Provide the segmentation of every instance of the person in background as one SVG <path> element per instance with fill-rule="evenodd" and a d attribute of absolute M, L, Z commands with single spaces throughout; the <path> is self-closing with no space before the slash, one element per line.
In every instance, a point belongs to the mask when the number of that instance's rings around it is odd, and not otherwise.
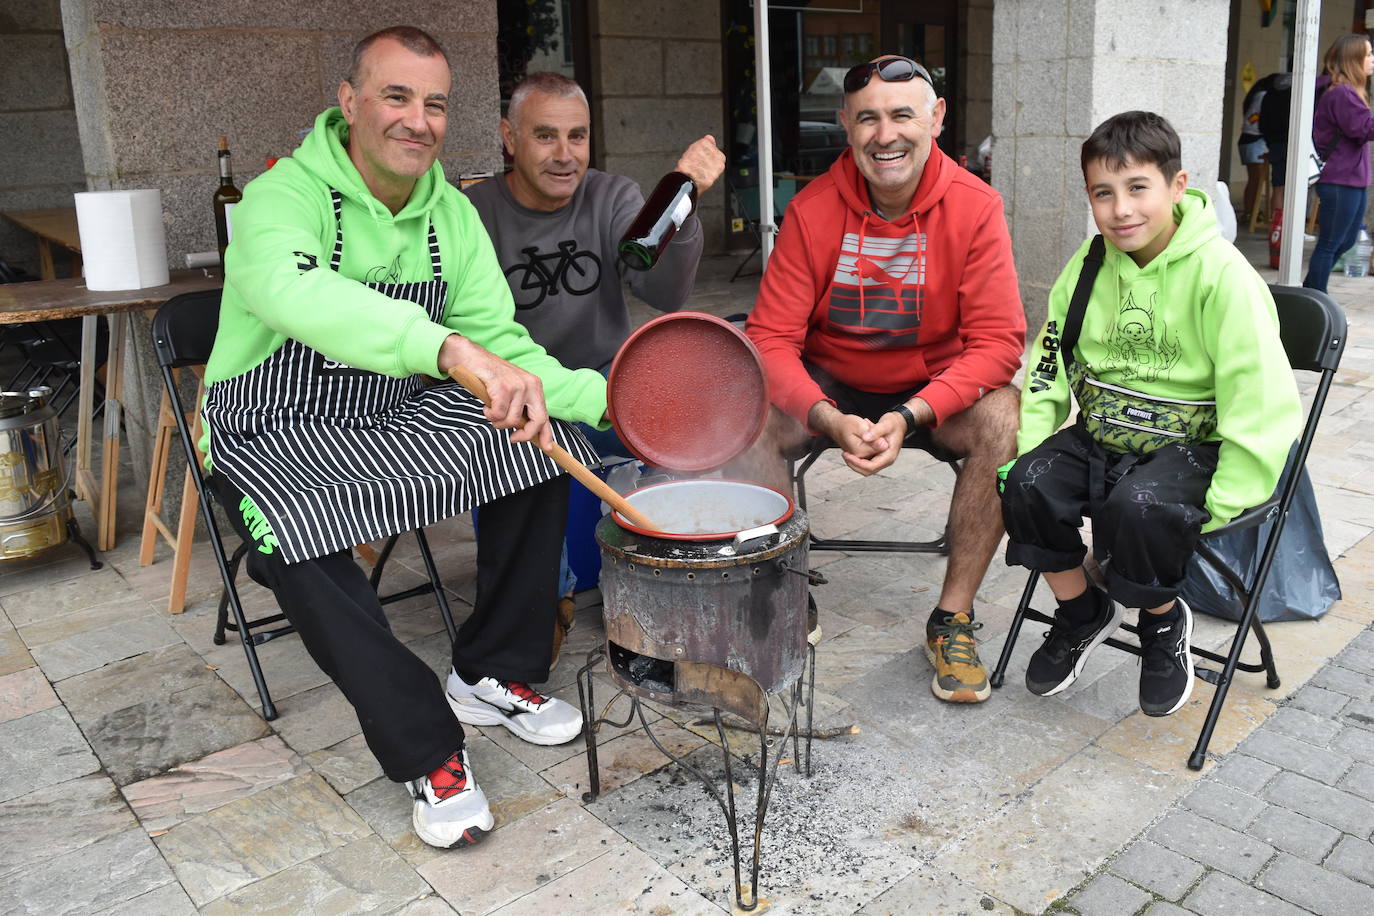
<path fill-rule="evenodd" d="M 1269 90 L 1265 93 L 1261 103 L 1258 127 L 1268 150 L 1268 161 L 1271 190 L 1270 197 L 1270 212 L 1266 215 L 1272 222 L 1275 213 L 1282 210 L 1286 177 L 1292 78 L 1290 73 L 1277 74 Z"/>
<path fill-rule="evenodd" d="M 1332 263 L 1354 244 L 1364 219 L 1371 173 L 1369 142 L 1374 139 L 1374 116 L 1371 112 L 1367 83 L 1374 70 L 1374 50 L 1367 35 L 1350 34 L 1339 37 L 1327 53 L 1325 71 L 1318 81 L 1313 128 L 1314 149 L 1326 161 L 1314 189 L 1320 202 L 1318 213 L 1318 236 L 1302 286 L 1326 292 Z"/>
<path fill-rule="evenodd" d="M 1260 112 L 1264 97 L 1272 88 L 1276 79 L 1281 74 L 1270 74 L 1253 83 L 1242 102 L 1242 124 L 1238 144 L 1240 157 L 1247 170 L 1247 179 L 1243 195 L 1243 213 L 1248 217 L 1252 210 L 1263 179 L 1268 147 L 1259 126 Z"/>
<path fill-rule="evenodd" d="M 589 109 L 583 89 L 574 81 L 555 72 L 530 73 L 515 89 L 499 131 L 514 168 L 505 174 L 465 189 L 489 234 L 516 303 L 515 319 L 527 328 L 531 337 L 564 366 L 608 372 L 614 355 L 632 330 L 624 286 L 651 306 L 666 313 L 682 308 L 692 290 L 703 247 L 702 226 L 695 213 L 687 219 L 651 271 L 629 270 L 617 255 L 617 243 L 645 201 L 634 180 L 589 168 L 591 130 Z M 674 167 L 694 180 L 699 199 L 722 175 L 726 160 L 709 134 L 689 145 Z M 553 651 L 553 664 L 574 618 L 576 579 L 568 565 L 566 543 L 563 549 Z M 600 456 L 630 455 L 613 431 L 581 428 Z M 550 258 L 547 275 L 537 264 Z M 553 264 L 561 251 L 565 260 Z"/>

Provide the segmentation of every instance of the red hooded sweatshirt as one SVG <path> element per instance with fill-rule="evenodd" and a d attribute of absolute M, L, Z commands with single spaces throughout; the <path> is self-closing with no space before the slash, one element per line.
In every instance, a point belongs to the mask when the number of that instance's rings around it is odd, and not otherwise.
<path fill-rule="evenodd" d="M 1022 359 L 1026 326 L 1000 195 L 933 146 L 908 212 L 889 222 L 870 204 L 867 186 L 849 150 L 791 201 L 746 331 L 762 353 L 773 403 L 806 425 L 810 406 L 826 398 L 803 366 L 801 356 L 851 387 L 874 393 L 902 393 L 927 382 L 920 394 L 940 421 L 966 408 L 985 393 L 1008 384 Z"/>

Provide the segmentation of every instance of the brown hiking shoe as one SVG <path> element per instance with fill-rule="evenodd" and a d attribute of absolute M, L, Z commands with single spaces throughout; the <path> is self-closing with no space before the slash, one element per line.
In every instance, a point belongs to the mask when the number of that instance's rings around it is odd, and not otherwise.
<path fill-rule="evenodd" d="M 573 628 L 575 621 L 576 604 L 572 598 L 564 597 L 557 602 L 553 641 L 552 655 L 550 663 L 550 668 L 556 667 L 560 654 L 561 647 L 568 632 Z"/>
<path fill-rule="evenodd" d="M 961 613 L 953 615 L 946 624 L 936 622 L 936 616 L 933 612 L 927 623 L 926 656 L 935 669 L 931 689 L 937 698 L 950 702 L 980 703 L 990 696 L 991 689 L 986 672 L 977 654 L 974 632 L 983 624 L 971 622 L 967 614 Z"/>

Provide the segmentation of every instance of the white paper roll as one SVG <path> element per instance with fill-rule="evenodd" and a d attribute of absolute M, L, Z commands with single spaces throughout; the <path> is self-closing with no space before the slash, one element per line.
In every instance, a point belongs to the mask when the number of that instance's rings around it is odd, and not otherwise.
<path fill-rule="evenodd" d="M 160 190 L 155 189 L 79 192 L 74 194 L 86 285 L 91 290 L 127 290 L 166 285 L 169 280 Z"/>

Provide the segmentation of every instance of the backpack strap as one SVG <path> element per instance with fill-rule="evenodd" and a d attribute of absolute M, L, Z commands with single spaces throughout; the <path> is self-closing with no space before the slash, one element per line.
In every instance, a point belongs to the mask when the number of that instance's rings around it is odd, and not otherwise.
<path fill-rule="evenodd" d="M 1066 371 L 1074 359 L 1074 352 L 1094 282 L 1105 256 L 1105 243 L 1102 235 L 1098 234 L 1093 239 L 1082 263 L 1079 276 L 1066 313 L 1064 330 L 1061 336 L 1060 354 Z"/>

